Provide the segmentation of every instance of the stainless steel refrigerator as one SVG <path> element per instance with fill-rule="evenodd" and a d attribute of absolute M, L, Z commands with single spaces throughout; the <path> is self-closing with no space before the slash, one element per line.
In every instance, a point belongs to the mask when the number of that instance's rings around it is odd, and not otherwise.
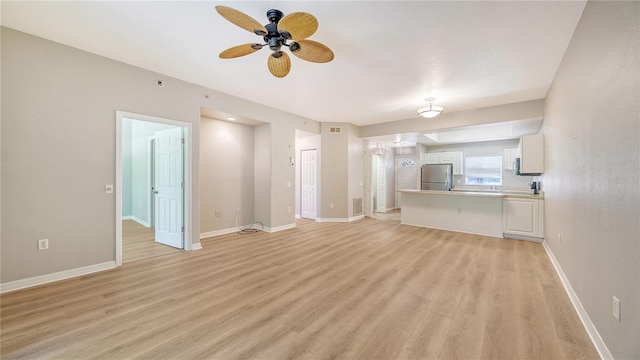
<path fill-rule="evenodd" d="M 428 164 L 421 167 L 421 190 L 437 190 L 450 191 L 452 187 L 452 172 L 453 164 Z"/>

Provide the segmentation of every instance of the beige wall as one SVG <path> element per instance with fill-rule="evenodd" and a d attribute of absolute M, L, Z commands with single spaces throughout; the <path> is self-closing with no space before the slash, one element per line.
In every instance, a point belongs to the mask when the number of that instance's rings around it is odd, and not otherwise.
<path fill-rule="evenodd" d="M 254 221 L 259 222 L 268 227 L 271 227 L 271 216 L 270 212 L 271 206 L 271 199 L 270 195 L 271 183 L 271 124 L 266 124 L 254 127 Z"/>
<path fill-rule="evenodd" d="M 289 178 L 294 182 L 293 171 L 282 172 L 282 160 L 288 167 L 288 154 L 294 152 L 285 145 L 294 143 L 295 128 L 318 133 L 319 123 L 271 108 L 135 67 L 3 27 L 1 44 L 2 98 L 2 118 L 1 283 L 115 261 L 115 196 L 104 192 L 104 184 L 115 184 L 115 112 L 119 110 L 191 123 L 193 127 L 193 194 L 191 223 L 186 224 L 192 231 L 191 243 L 199 243 L 200 211 L 199 163 L 200 159 L 200 108 L 209 108 L 274 124 L 277 133 L 267 141 L 279 142 L 268 154 L 278 159 L 272 177 L 279 187 L 271 190 L 270 178 L 260 182 L 261 186 L 267 186 L 265 200 L 255 203 L 267 206 L 259 210 L 280 225 L 293 222 L 293 213 L 271 208 L 271 197 L 281 193 L 281 185 Z M 294 186 L 284 191 L 283 200 L 294 206 Z M 49 238 L 50 250 L 37 251 L 37 239 Z M 156 86 L 156 79 L 164 79 L 164 87 Z M 272 157 L 263 157 L 269 163 Z"/>
<path fill-rule="evenodd" d="M 570 282 L 572 287 L 613 357 L 617 359 L 640 359 L 640 170 L 640 104 L 639 68 L 640 2 L 604 2 L 590 1 L 587 5 L 546 99 L 544 124 L 542 130 L 545 136 L 546 171 L 542 179 L 546 196 L 545 213 L 545 239 Z M 621 301 L 621 322 L 612 317 L 612 298 L 615 294 Z"/>
<path fill-rule="evenodd" d="M 349 124 L 341 123 L 321 123 L 321 167 L 323 170 L 321 174 L 321 193 L 319 211 L 318 217 L 325 219 L 344 219 L 348 218 L 348 189 L 348 168 Z M 342 134 L 333 134 L 329 133 L 329 127 L 336 126 L 342 127 Z M 329 206 L 333 202 L 333 209 Z"/>
<path fill-rule="evenodd" d="M 234 228 L 240 225 L 248 225 L 254 222 L 254 131 L 253 127 L 210 118 L 202 117 L 200 125 L 200 233 L 205 233 L 213 231 Z M 216 218 L 216 212 L 222 215 Z"/>
<path fill-rule="evenodd" d="M 348 210 L 347 217 L 349 218 L 354 216 L 353 207 L 353 198 L 362 198 L 364 195 L 364 188 L 363 184 L 364 176 L 364 169 L 363 165 L 364 159 L 364 141 L 359 136 L 358 128 L 349 124 L 348 129 L 348 147 L 347 151 L 348 155 L 348 163 L 347 167 L 348 175 L 348 194 L 347 198 L 348 204 Z"/>

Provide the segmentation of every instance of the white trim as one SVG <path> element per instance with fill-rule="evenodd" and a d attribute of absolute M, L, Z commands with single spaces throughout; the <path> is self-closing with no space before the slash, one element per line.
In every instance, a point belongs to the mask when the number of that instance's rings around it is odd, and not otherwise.
<path fill-rule="evenodd" d="M 115 261 L 110 261 L 104 263 L 96 264 L 83 267 L 37 276 L 0 284 L 0 293 L 4 293 L 26 288 L 53 282 L 89 274 L 101 271 L 112 269 L 116 267 Z"/>
<path fill-rule="evenodd" d="M 139 120 L 177 126 L 182 128 L 185 141 L 184 148 L 185 160 L 183 166 L 185 187 L 183 201 L 184 220 L 183 225 L 185 229 L 183 241 L 183 246 L 185 251 L 191 250 L 192 244 L 191 234 L 193 227 L 193 220 L 194 218 L 191 205 L 193 197 L 193 155 L 192 142 L 193 132 L 192 123 L 127 112 L 116 110 L 116 161 L 115 165 L 116 169 L 116 209 L 115 207 L 116 214 L 115 219 L 122 219 L 122 123 L 125 118 L 133 120 Z M 116 234 L 115 245 L 116 257 L 115 262 L 116 266 L 122 266 L 122 221 L 116 221 Z"/>
<path fill-rule="evenodd" d="M 263 230 L 270 233 L 277 232 L 294 228 L 296 227 L 296 224 L 295 223 L 291 223 L 291 224 L 280 226 L 272 228 L 268 227 L 264 227 L 264 229 Z"/>
<path fill-rule="evenodd" d="M 200 233 L 200 239 L 223 235 L 232 233 L 237 232 L 239 231 L 237 227 L 233 227 L 235 228 L 230 228 L 218 230 L 211 231 L 203 233 Z"/>
<path fill-rule="evenodd" d="M 316 218 L 315 221 L 318 222 L 349 222 L 349 219 L 347 218 Z"/>
<path fill-rule="evenodd" d="M 364 219 L 364 214 L 360 214 L 360 215 L 349 217 L 351 218 L 318 218 L 317 217 L 316 222 L 350 222 L 362 219 Z"/>
<path fill-rule="evenodd" d="M 124 216 L 123 215 L 122 220 L 132 220 L 146 227 L 150 227 L 151 225 L 147 222 L 143 220 L 136 217 L 136 216 L 130 215 L 132 216 Z"/>
<path fill-rule="evenodd" d="M 356 216 L 348 218 L 316 218 L 315 221 L 318 222 L 351 222 L 359 220 L 365 218 L 364 214 L 361 214 Z"/>
<path fill-rule="evenodd" d="M 503 233 L 503 237 L 507 239 L 511 239 L 534 242 L 541 243 L 543 242 L 543 239 L 541 238 L 525 236 L 520 235 L 508 234 Z"/>
<path fill-rule="evenodd" d="M 543 241 L 542 244 L 558 275 L 562 284 L 570 299 L 572 304 L 574 307 L 594 346 L 602 359 L 613 359 L 613 357 L 592 321 L 590 319 L 586 311 L 582 305 L 577 295 L 574 291 L 569 281 L 546 241 Z"/>
<path fill-rule="evenodd" d="M 297 219 L 301 219 L 302 218 L 300 214 L 295 214 L 295 218 Z"/>
<path fill-rule="evenodd" d="M 190 250 L 190 251 L 201 250 L 202 248 L 201 244 L 199 241 L 198 243 L 192 244 L 192 246 Z"/>

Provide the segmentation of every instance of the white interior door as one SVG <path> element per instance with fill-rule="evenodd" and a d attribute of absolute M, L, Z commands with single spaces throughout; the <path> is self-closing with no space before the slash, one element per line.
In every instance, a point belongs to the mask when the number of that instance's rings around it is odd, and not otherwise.
<path fill-rule="evenodd" d="M 300 216 L 303 218 L 312 219 L 316 219 L 317 215 L 316 213 L 317 205 L 317 150 L 307 150 L 301 151 L 301 201 L 301 212 Z"/>
<path fill-rule="evenodd" d="M 155 190 L 156 194 L 155 205 L 155 241 L 167 245 L 178 248 L 183 248 L 183 163 L 183 145 L 182 128 L 177 128 L 155 132 L 156 138 L 154 147 L 155 171 Z"/>
<path fill-rule="evenodd" d="M 386 203 L 386 163 L 384 157 L 380 155 L 373 155 L 377 160 L 377 165 L 375 169 L 377 174 L 376 178 L 377 182 L 376 201 L 376 207 L 375 211 L 385 213 L 387 208 Z"/>

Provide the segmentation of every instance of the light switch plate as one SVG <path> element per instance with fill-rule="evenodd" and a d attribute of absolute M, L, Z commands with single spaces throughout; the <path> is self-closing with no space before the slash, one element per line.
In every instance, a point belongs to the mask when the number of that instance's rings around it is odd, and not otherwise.
<path fill-rule="evenodd" d="M 105 185 L 105 193 L 108 194 L 112 194 L 113 192 L 113 185 L 109 184 Z"/>

